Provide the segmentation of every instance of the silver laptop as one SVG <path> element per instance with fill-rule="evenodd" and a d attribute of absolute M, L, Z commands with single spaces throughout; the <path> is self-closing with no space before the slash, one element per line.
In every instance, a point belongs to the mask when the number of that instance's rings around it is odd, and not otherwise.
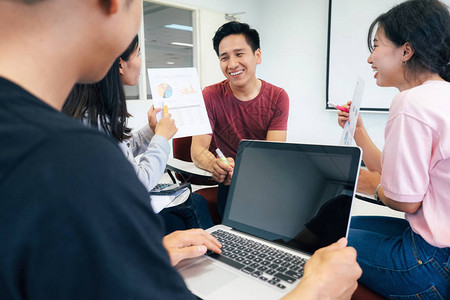
<path fill-rule="evenodd" d="M 293 289 L 301 279 L 305 262 L 315 250 L 328 245 L 347 235 L 361 159 L 361 151 L 359 147 L 303 144 L 243 140 L 239 145 L 235 166 L 222 224 L 206 230 L 219 239 L 223 246 L 221 255 L 211 254 L 182 262 L 177 268 L 191 291 L 201 299 L 278 299 Z"/>

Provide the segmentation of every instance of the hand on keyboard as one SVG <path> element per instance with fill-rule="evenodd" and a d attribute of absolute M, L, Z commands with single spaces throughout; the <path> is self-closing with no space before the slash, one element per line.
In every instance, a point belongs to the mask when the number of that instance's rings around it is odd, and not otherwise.
<path fill-rule="evenodd" d="M 197 257 L 206 253 L 207 249 L 211 250 L 216 253 L 221 253 L 221 249 L 222 245 L 218 242 L 216 238 L 202 229 L 190 229 L 192 230 L 177 231 L 165 236 L 163 239 L 163 244 L 168 252 L 172 265 L 174 266 L 184 259 Z"/>

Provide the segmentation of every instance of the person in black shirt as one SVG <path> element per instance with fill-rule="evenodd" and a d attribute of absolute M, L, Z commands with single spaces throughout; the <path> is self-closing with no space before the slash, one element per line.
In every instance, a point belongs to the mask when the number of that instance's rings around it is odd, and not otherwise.
<path fill-rule="evenodd" d="M 146 191 L 114 140 L 94 129 L 88 128 L 60 113 L 64 100 L 76 82 L 96 82 L 104 76 L 114 60 L 128 45 L 139 28 L 142 2 L 137 0 L 0 0 L 0 115 L 0 299 L 186 299 L 193 298 L 173 266 L 183 259 L 203 255 L 207 248 L 220 253 L 220 243 L 203 230 L 179 231 L 164 237 L 162 222 L 151 210 Z M 304 279 L 288 297 L 316 299 L 331 295 L 335 298 L 348 298 L 356 287 L 360 271 L 354 249 L 345 246 L 346 242 L 342 240 L 317 252 L 306 265 Z"/>

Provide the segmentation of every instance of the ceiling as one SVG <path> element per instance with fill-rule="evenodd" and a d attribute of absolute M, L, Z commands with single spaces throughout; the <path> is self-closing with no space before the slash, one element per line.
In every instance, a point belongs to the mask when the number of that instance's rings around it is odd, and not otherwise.
<path fill-rule="evenodd" d="M 146 68 L 193 67 L 193 47 L 171 45 L 172 41 L 182 43 L 193 44 L 193 32 L 189 31 L 167 28 L 163 27 L 172 24 L 184 25 L 192 27 L 192 11 L 183 9 L 176 8 L 144 1 L 143 12 L 144 10 L 144 24 Z"/>

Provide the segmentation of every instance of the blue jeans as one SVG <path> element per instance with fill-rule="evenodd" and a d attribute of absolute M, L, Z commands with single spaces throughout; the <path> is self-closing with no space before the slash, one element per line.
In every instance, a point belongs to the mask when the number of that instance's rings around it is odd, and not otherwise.
<path fill-rule="evenodd" d="M 188 199 L 182 204 L 172 207 L 163 209 L 159 214 L 160 214 L 164 221 L 167 234 L 177 230 L 182 230 L 194 228 L 201 228 L 206 229 L 213 226 L 213 224 L 205 198 L 198 194 L 192 192 Z"/>
<path fill-rule="evenodd" d="M 413 232 L 407 221 L 403 219 L 384 217 L 370 217 L 352 217 L 349 234 L 349 245 L 354 247 L 358 252 L 357 260 L 363 271 L 360 282 L 373 290 L 386 297 L 392 299 L 450 299 L 450 248 L 438 248 L 429 244 L 419 235 Z"/>
<path fill-rule="evenodd" d="M 217 206 L 219 214 L 221 219 L 223 219 L 224 212 L 226 204 L 230 186 L 226 186 L 222 183 L 219 183 L 218 185 L 217 198 Z"/>

